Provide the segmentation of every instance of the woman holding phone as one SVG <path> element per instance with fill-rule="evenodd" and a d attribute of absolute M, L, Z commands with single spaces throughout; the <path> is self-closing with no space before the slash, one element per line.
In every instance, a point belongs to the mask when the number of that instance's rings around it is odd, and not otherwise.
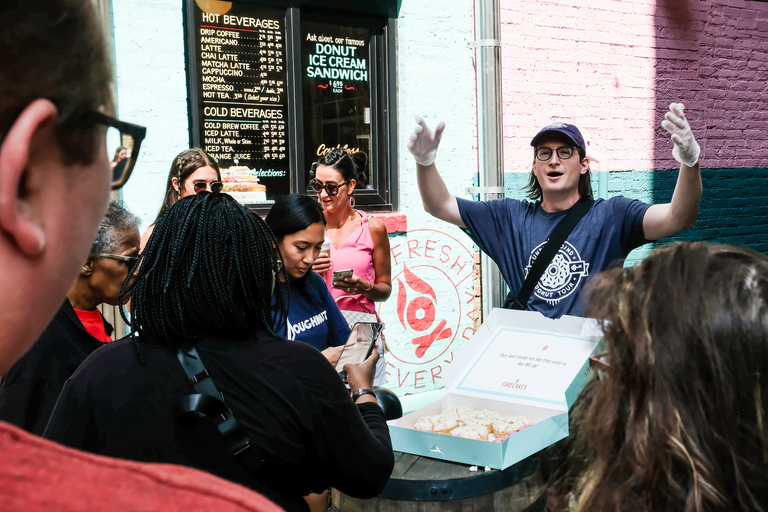
<path fill-rule="evenodd" d="M 331 279 L 331 292 L 341 310 L 375 313 L 375 302 L 388 300 L 392 290 L 391 278 L 390 245 L 386 227 L 381 220 L 371 217 L 365 212 L 354 208 L 355 201 L 353 195 L 357 186 L 364 186 L 366 178 L 363 172 L 368 157 L 362 151 L 351 154 L 339 148 L 332 150 L 318 160 L 314 166 L 315 177 L 309 184 L 316 191 L 326 219 L 326 235 L 331 241 L 331 256 L 322 255 L 314 262 L 313 269 L 318 272 L 340 271 L 351 270 L 351 275 Z M 376 385 L 386 383 L 385 363 L 382 356 L 376 374 Z M 383 345 L 378 349 L 383 357 Z"/>
<path fill-rule="evenodd" d="M 317 161 L 315 167 L 315 177 L 309 184 L 316 191 L 326 219 L 326 234 L 332 242 L 331 257 L 320 256 L 313 267 L 317 272 L 352 270 L 353 274 L 340 280 L 332 280 L 332 293 L 335 299 L 349 294 L 361 302 L 371 311 L 375 310 L 374 302 L 387 300 L 391 293 L 391 275 L 390 248 L 386 227 L 381 220 L 371 217 L 365 212 L 354 208 L 354 191 L 358 185 L 364 186 L 365 176 L 362 171 L 367 161 L 366 153 L 360 152 L 352 154 L 338 148 L 332 150 Z M 340 309 L 362 310 L 355 300 L 351 298 L 339 301 Z"/>
<path fill-rule="evenodd" d="M 280 291 L 284 297 L 289 297 L 288 316 L 278 332 L 288 339 L 307 343 L 320 350 L 332 365 L 336 364 L 342 349 L 350 334 L 350 329 L 323 280 L 317 273 L 311 271 L 325 238 L 325 220 L 322 209 L 314 199 L 296 194 L 278 197 L 265 219 L 278 243 L 282 269 L 278 275 Z M 279 307 L 275 297 L 273 308 Z"/>

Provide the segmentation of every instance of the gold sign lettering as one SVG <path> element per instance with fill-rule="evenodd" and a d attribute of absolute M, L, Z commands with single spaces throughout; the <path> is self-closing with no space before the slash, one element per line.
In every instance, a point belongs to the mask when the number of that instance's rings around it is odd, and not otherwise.
<path fill-rule="evenodd" d="M 317 156 L 323 156 L 330 152 L 331 150 L 336 149 L 341 149 L 345 150 L 348 154 L 354 154 L 362 151 L 358 148 L 350 148 L 347 143 L 344 145 L 338 144 L 334 147 L 328 147 L 324 144 L 320 144 L 317 148 L 316 153 Z"/>

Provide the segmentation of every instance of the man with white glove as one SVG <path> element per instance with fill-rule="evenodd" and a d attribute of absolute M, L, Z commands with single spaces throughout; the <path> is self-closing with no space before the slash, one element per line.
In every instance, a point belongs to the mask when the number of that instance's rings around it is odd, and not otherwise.
<path fill-rule="evenodd" d="M 693 226 L 698 216 L 702 187 L 698 158 L 700 150 L 684 114 L 684 105 L 672 103 L 661 124 L 671 135 L 674 159 L 682 163 L 671 202 L 652 205 L 621 196 L 593 201 L 591 188 L 590 161 L 582 135 L 576 126 L 559 121 L 541 129 L 530 142 L 534 150 L 531 174 L 526 191 L 533 202 L 506 198 L 492 201 L 474 201 L 457 198 L 449 192 L 434 163 L 444 126 L 441 122 L 433 132 L 422 118 L 416 117 L 417 125 L 407 144 L 417 163 L 417 180 L 425 210 L 434 216 L 463 228 L 498 265 L 513 296 L 517 295 L 531 266 L 558 224 L 583 197 L 589 209 L 566 239 L 539 280 L 525 305 L 526 309 L 539 311 L 547 317 L 557 318 L 565 314 L 584 315 L 583 304 L 579 299 L 579 292 L 588 277 L 617 264 L 633 249 L 651 241 L 666 237 Z"/>

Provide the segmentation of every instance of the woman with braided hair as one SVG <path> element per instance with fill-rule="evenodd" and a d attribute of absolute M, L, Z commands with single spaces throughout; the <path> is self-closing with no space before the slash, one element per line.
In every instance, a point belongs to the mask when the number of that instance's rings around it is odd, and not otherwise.
<path fill-rule="evenodd" d="M 607 349 L 598 379 L 589 385 L 572 421 L 577 433 L 568 475 L 562 481 L 564 504 L 572 490 L 577 512 L 765 512 L 768 508 L 768 370 L 768 256 L 744 248 L 700 243 L 678 243 L 656 250 L 637 267 L 607 271 L 596 277 L 589 292 L 588 313 L 602 320 Z"/>
<path fill-rule="evenodd" d="M 263 220 L 226 194 L 202 193 L 178 200 L 158 222 L 127 288 L 132 292 L 131 315 L 135 335 L 105 347 L 84 362 L 63 389 L 45 433 L 46 437 L 79 449 L 132 460 L 176 463 L 200 468 L 257 490 L 288 510 L 308 510 L 302 496 L 332 486 L 360 498 L 376 496 L 388 480 L 394 461 L 384 414 L 370 391 L 377 355 L 358 366 L 345 366 L 352 389 L 358 392 L 353 401 L 337 373 L 320 352 L 306 344 L 289 342 L 274 335 L 272 297 L 275 280 L 277 242 Z M 278 287 L 278 316 L 285 319 L 285 302 Z M 202 364 L 204 370 L 187 370 Z"/>

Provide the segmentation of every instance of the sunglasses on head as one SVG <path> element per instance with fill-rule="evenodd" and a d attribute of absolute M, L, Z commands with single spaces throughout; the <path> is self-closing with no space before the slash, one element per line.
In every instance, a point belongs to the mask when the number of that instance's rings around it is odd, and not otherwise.
<path fill-rule="evenodd" d="M 218 193 L 222 191 L 223 187 L 223 183 L 219 181 L 215 181 L 210 183 L 210 184 L 204 181 L 197 181 L 193 183 L 194 192 L 199 193 L 206 190 L 210 187 L 210 191 L 213 193 Z"/>
<path fill-rule="evenodd" d="M 316 179 L 312 179 L 309 183 L 310 187 L 314 190 L 319 194 L 324 189 L 329 196 L 333 196 L 337 195 L 340 187 L 347 185 L 350 181 L 346 181 L 340 184 L 336 184 L 332 183 L 325 184 L 320 181 Z"/>

